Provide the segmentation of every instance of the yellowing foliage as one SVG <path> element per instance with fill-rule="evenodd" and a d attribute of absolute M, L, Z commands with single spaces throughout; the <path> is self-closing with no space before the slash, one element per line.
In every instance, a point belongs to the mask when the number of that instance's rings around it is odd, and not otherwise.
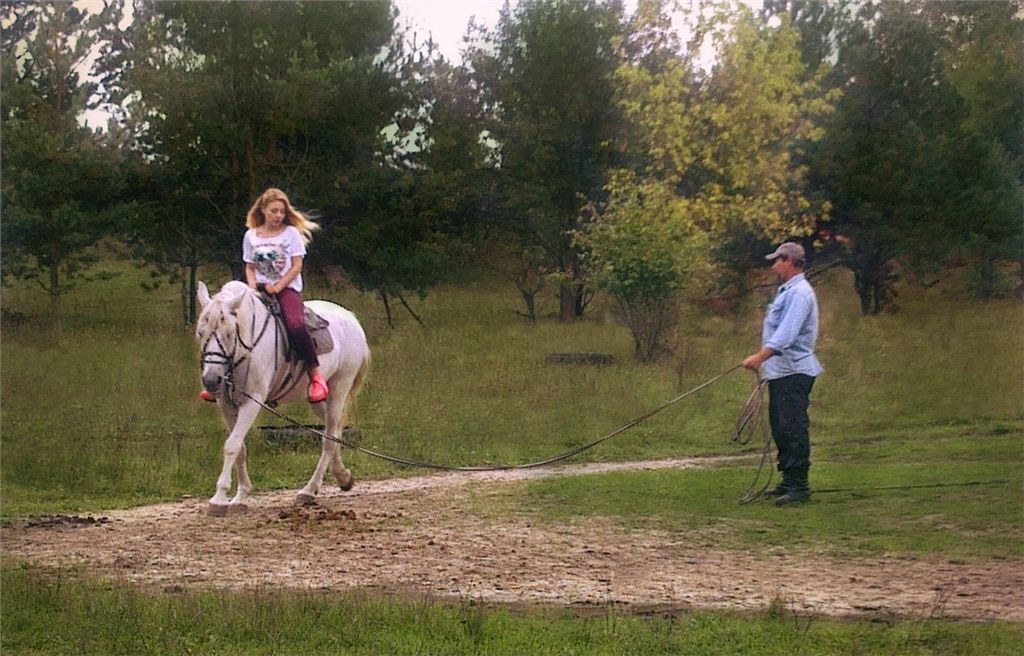
<path fill-rule="evenodd" d="M 610 177 L 608 205 L 584 239 L 590 251 L 591 272 L 600 286 L 615 293 L 642 293 L 639 281 L 623 278 L 622 271 L 646 271 L 650 278 L 644 293 L 658 295 L 683 288 L 710 267 L 708 245 L 723 241 L 727 229 L 740 224 L 756 235 L 775 240 L 808 234 L 829 209 L 827 203 L 813 201 L 803 193 L 808 169 L 798 161 L 803 145 L 822 137 L 821 119 L 831 111 L 835 96 L 822 91 L 817 74 L 808 73 L 800 60 L 797 32 L 785 24 L 773 28 L 759 25 L 747 10 L 735 15 L 735 23 L 719 45 L 719 59 L 709 78 L 700 79 L 686 58 L 672 56 L 654 70 L 631 63 L 622 66 L 617 73 L 622 110 L 630 124 L 634 146 L 644 154 L 644 174 L 617 172 Z M 630 262 L 631 257 L 648 260 L 644 263 Z M 667 282 L 674 274 L 684 278 Z"/>

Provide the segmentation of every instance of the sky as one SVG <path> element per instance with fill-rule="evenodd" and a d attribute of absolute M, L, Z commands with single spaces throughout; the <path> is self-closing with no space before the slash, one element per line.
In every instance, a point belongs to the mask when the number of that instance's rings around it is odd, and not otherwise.
<path fill-rule="evenodd" d="M 465 34 L 470 19 L 475 17 L 477 23 L 491 27 L 496 26 L 504 0 L 394 0 L 399 12 L 397 23 L 399 27 L 409 25 L 422 36 L 416 40 L 421 44 L 428 36 L 432 36 L 442 55 L 451 62 L 457 63 L 461 61 L 462 38 Z"/>
<path fill-rule="evenodd" d="M 421 43 L 431 36 L 445 58 L 454 63 L 461 63 L 462 38 L 472 17 L 477 23 L 490 28 L 496 26 L 504 0 L 393 0 L 399 12 L 397 23 L 399 28 L 409 26 L 418 33 L 417 42 Z M 84 119 L 92 127 L 105 126 L 107 116 L 101 112 L 89 112 Z M 102 6 L 102 0 L 79 0 L 78 6 L 95 7 Z M 627 15 L 631 13 L 636 4 L 636 0 L 625 0 Z M 759 6 L 761 0 L 745 0 L 752 6 Z M 510 0 L 513 7 L 518 0 Z"/>
<path fill-rule="evenodd" d="M 438 45 L 440 51 L 450 62 L 461 63 L 462 38 L 465 34 L 470 19 L 475 17 L 477 23 L 492 28 L 496 25 L 505 0 L 392 0 L 399 10 L 398 23 L 399 28 L 409 25 L 422 35 L 423 40 L 430 34 Z M 764 0 L 740 0 L 755 11 L 760 10 Z M 626 16 L 631 15 L 635 10 L 637 0 L 624 0 Z M 711 52 L 702 52 L 702 59 L 709 59 L 713 56 Z M 683 6 L 694 0 L 677 0 Z M 515 6 L 519 0 L 510 0 L 511 6 Z M 678 28 L 685 30 L 684 26 L 678 24 Z"/>

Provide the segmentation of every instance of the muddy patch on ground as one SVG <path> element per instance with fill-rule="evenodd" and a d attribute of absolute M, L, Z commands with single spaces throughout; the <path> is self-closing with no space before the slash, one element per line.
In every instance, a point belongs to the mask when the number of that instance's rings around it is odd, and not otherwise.
<path fill-rule="evenodd" d="M 169 591 L 208 587 L 243 590 L 287 588 L 334 590 L 365 588 L 494 603 L 674 610 L 692 608 L 756 610 L 781 602 L 792 612 L 877 618 L 942 617 L 976 621 L 1005 620 L 1024 621 L 1024 561 L 1017 559 L 954 560 L 932 557 L 835 558 L 819 553 L 781 549 L 738 551 L 716 547 L 712 536 L 627 529 L 608 521 L 590 519 L 560 525 L 540 524 L 524 516 L 491 517 L 475 513 L 469 498 L 514 495 L 520 482 L 542 476 L 575 475 L 608 471 L 711 466 L 731 457 L 585 465 L 501 472 L 455 473 L 358 483 L 350 493 L 327 489 L 316 506 L 295 507 L 293 491 L 265 493 L 252 498 L 246 510 L 218 518 L 207 516 L 205 500 L 195 499 L 128 510 L 9 523 L 2 528 L 3 557 L 49 566 L 80 566 L 89 571 Z"/>

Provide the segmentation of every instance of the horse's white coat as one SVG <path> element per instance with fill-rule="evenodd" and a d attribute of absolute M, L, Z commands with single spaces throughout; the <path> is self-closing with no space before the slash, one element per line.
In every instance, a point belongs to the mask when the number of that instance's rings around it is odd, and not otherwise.
<path fill-rule="evenodd" d="M 307 401 L 308 375 L 302 362 L 286 362 L 284 358 L 286 337 L 273 319 L 266 323 L 269 311 L 255 292 L 241 281 L 227 282 L 212 299 L 204 282 L 198 284 L 197 294 L 202 310 L 197 323 L 196 336 L 201 349 L 203 386 L 218 397 L 217 403 L 229 433 L 225 443 L 223 468 L 216 484 L 216 493 L 209 501 L 210 514 L 224 514 L 232 507 L 243 507 L 252 487 L 246 464 L 245 437 L 261 409 L 256 402 L 237 392 L 229 400 L 223 383 L 229 369 L 226 359 L 239 363 L 233 375 L 234 386 L 264 403 L 276 390 L 287 368 L 298 383 L 276 402 Z M 309 301 L 305 304 L 329 322 L 335 348 L 331 352 L 318 356 L 321 370 L 331 390 L 325 402 L 313 404 L 313 410 L 324 423 L 327 435 L 340 435 L 349 411 L 368 372 L 370 353 L 363 329 L 350 311 L 327 301 Z M 320 458 L 312 476 L 297 498 L 301 503 L 313 499 L 320 491 L 325 473 L 329 467 L 343 489 L 351 488 L 352 476 L 342 463 L 339 443 L 323 438 Z M 232 468 L 237 473 L 238 485 L 234 498 L 227 497 L 232 485 Z"/>

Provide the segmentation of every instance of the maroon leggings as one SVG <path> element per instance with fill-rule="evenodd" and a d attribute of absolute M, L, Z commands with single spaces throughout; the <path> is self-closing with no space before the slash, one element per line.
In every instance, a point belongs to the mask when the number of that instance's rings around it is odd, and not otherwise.
<path fill-rule="evenodd" d="M 291 344 L 296 350 L 298 355 L 305 363 L 309 370 L 319 365 L 313 341 L 305 326 L 303 300 L 300 293 L 289 287 L 281 291 L 277 295 L 286 329 Z"/>

